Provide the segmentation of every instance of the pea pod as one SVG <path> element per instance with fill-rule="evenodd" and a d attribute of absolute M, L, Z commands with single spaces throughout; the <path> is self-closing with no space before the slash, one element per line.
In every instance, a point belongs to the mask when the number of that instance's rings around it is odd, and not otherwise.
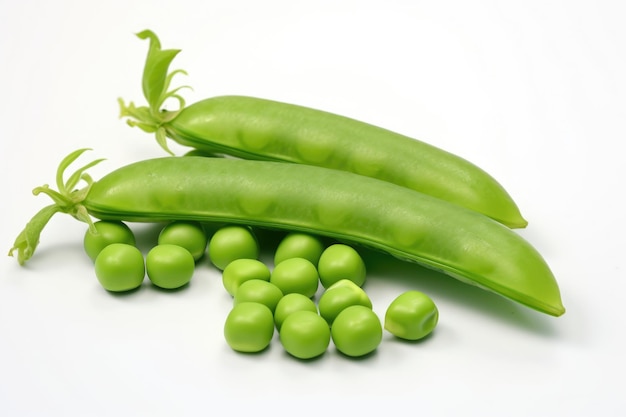
<path fill-rule="evenodd" d="M 375 126 L 346 117 L 301 106 L 258 98 L 242 96 L 223 96 L 206 99 L 187 106 L 179 91 L 181 87 L 169 90 L 173 75 L 184 71 L 179 70 L 168 73 L 169 64 L 180 50 L 163 50 L 159 40 L 153 32 L 146 30 L 137 35 L 141 38 L 151 40 L 143 77 L 143 90 L 148 107 L 136 107 L 132 102 L 127 105 L 120 99 L 121 115 L 127 118 L 129 124 L 155 134 L 158 142 L 165 150 L 171 153 L 166 143 L 168 137 L 181 144 L 211 153 L 222 153 L 246 159 L 269 160 L 312 165 L 347 171 L 380 179 L 431 195 L 482 213 L 510 227 L 521 228 L 527 225 L 516 204 L 501 184 L 486 172 L 463 158 L 421 141 Z M 178 100 L 180 110 L 170 111 L 162 109 L 164 102 L 170 99 Z"/>
<path fill-rule="evenodd" d="M 166 157 L 133 163 L 113 171 L 96 182 L 83 173 L 87 187 L 74 191 L 59 179 L 60 193 L 43 186 L 36 189 L 53 197 L 55 204 L 41 211 L 18 237 L 10 254 L 17 250 L 20 263 L 25 262 L 34 252 L 41 231 L 51 216 L 50 212 L 67 212 L 84 221 L 91 222 L 89 215 L 105 220 L 118 220 L 134 222 L 153 222 L 177 220 L 212 221 L 259 226 L 321 235 L 381 250 L 402 259 L 416 262 L 441 271 L 464 282 L 478 286 L 550 315 L 558 316 L 564 313 L 558 286 L 549 266 L 537 251 L 516 232 L 481 214 L 390 183 L 355 174 L 312 166 L 263 161 L 251 161 L 228 158 Z M 79 155 L 79 151 L 62 161 L 57 178 L 63 178 L 63 170 Z M 83 168 L 69 179 L 75 185 L 82 172 Z"/>

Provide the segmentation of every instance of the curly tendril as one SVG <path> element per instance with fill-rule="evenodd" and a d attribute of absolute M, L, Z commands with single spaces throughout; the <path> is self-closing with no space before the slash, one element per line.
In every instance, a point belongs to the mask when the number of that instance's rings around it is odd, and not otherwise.
<path fill-rule="evenodd" d="M 188 75 L 184 70 L 179 69 L 169 72 L 169 66 L 180 50 L 171 49 L 163 50 L 160 42 L 155 33 L 149 30 L 144 30 L 136 35 L 143 40 L 148 39 L 150 43 L 142 78 L 142 90 L 148 106 L 136 107 L 132 101 L 127 106 L 122 99 L 117 99 L 120 106 L 120 118 L 127 117 L 127 123 L 132 127 L 137 127 L 149 133 L 154 133 L 159 144 L 167 153 L 174 155 L 167 145 L 167 134 L 164 124 L 174 119 L 185 106 L 185 100 L 178 92 L 184 88 L 192 88 L 188 86 L 182 86 L 170 89 L 173 78 L 178 74 Z M 179 107 L 175 110 L 167 110 L 163 108 L 167 100 L 175 100 Z"/>
<path fill-rule="evenodd" d="M 91 232 L 98 233 L 87 210 L 82 204 L 93 184 L 93 180 L 85 171 L 103 161 L 105 159 L 97 159 L 83 166 L 70 175 L 68 179 L 64 181 L 66 169 L 86 151 L 91 149 L 84 148 L 75 151 L 66 156 L 59 165 L 56 175 L 56 184 L 58 191 L 50 188 L 47 183 L 32 190 L 34 195 L 45 194 L 53 200 L 54 204 L 44 207 L 28 222 L 16 239 L 8 255 L 14 257 L 14 251 L 17 251 L 17 258 L 20 266 L 32 257 L 39 242 L 40 234 L 54 214 L 61 212 L 69 214 L 79 220 L 88 224 Z M 83 188 L 75 189 L 82 180 L 86 184 Z"/>

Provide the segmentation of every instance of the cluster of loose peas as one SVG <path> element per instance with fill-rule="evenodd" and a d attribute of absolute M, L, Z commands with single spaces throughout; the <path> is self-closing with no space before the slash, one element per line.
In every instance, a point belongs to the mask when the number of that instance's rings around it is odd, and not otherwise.
<path fill-rule="evenodd" d="M 317 236 L 296 232 L 288 233 L 279 243 L 275 253 L 273 271 L 259 259 L 260 250 L 258 241 L 251 228 L 234 225 L 220 228 L 209 238 L 200 223 L 179 221 L 167 224 L 160 232 L 157 244 L 144 256 L 136 246 L 134 234 L 125 223 L 114 221 L 99 221 L 94 224 L 98 234 L 87 231 L 84 238 L 85 251 L 95 264 L 96 275 L 103 288 L 113 292 L 130 291 L 140 286 L 146 274 L 154 285 L 168 289 L 180 288 L 191 281 L 197 261 L 207 253 L 210 260 L 222 273 L 223 287 L 233 298 L 233 306 L 225 321 L 224 336 L 229 346 L 237 352 L 258 352 L 267 349 L 277 330 L 282 345 L 289 354 L 299 359 L 310 359 L 322 355 L 329 347 L 331 340 L 338 351 L 349 357 L 363 356 L 376 350 L 383 338 L 383 324 L 372 308 L 372 301 L 362 288 L 366 275 L 365 264 L 358 252 L 350 246 L 338 243 L 327 246 Z M 438 309 L 428 296 L 418 291 L 406 291 L 391 302 L 384 316 L 384 329 L 400 339 L 418 340 L 431 333 L 438 321 Z M 324 288 L 316 304 L 315 299 L 320 284 Z"/>

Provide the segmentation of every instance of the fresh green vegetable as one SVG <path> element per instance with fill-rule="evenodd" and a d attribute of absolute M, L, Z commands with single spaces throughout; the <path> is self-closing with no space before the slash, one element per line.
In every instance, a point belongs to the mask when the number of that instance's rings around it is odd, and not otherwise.
<path fill-rule="evenodd" d="M 359 286 L 357 290 L 348 286 L 341 286 L 328 289 L 322 293 L 318 303 L 319 314 L 326 320 L 329 325 L 331 325 L 340 312 L 346 308 L 353 305 L 362 305 L 369 308 L 372 308 L 371 300 L 367 296 L 363 297 L 363 291 Z"/>
<path fill-rule="evenodd" d="M 321 283 L 326 289 L 341 279 L 347 279 L 359 286 L 364 285 L 366 274 L 366 268 L 363 260 L 357 251 L 350 246 L 343 244 L 334 244 L 325 249 L 319 260 L 318 269 Z"/>
<path fill-rule="evenodd" d="M 276 306 L 274 313 L 274 317 L 276 328 L 280 331 L 283 323 L 288 316 L 298 311 L 308 311 L 317 314 L 318 310 L 314 302 L 311 298 L 299 293 L 291 293 L 283 296 Z"/>
<path fill-rule="evenodd" d="M 371 301 L 369 297 L 365 291 L 361 287 L 357 285 L 352 281 L 348 279 L 342 279 L 327 288 L 326 291 L 332 290 L 336 288 L 344 287 L 348 287 L 353 291 L 359 296 L 358 303 L 359 304 L 371 307 Z"/>
<path fill-rule="evenodd" d="M 136 245 L 135 236 L 131 230 L 125 223 L 118 221 L 98 221 L 93 224 L 96 234 L 90 227 L 86 232 L 83 241 L 85 251 L 90 258 L 94 262 L 101 250 L 113 243 L 125 243 L 131 245 Z"/>
<path fill-rule="evenodd" d="M 270 281 L 271 270 L 261 261 L 254 259 L 243 259 L 236 259 L 229 263 L 224 269 L 222 275 L 222 280 L 224 287 L 230 295 L 234 296 L 241 284 L 249 280 L 257 280 Z"/>
<path fill-rule="evenodd" d="M 280 342 L 286 351 L 293 356 L 300 359 L 310 359 L 321 356 L 327 349 L 330 343 L 331 337 L 331 332 L 325 320 L 314 312 L 308 311 L 298 311 L 288 316 L 284 321 L 279 333 Z"/>
<path fill-rule="evenodd" d="M 556 280 L 544 259 L 527 241 L 514 231 L 478 213 L 390 183 L 341 171 L 297 164 L 240 160 L 230 158 L 168 157 L 141 161 L 117 169 L 95 182 L 84 173 L 84 166 L 65 183 L 61 182 L 64 171 L 84 150 L 71 153 L 62 161 L 57 175 L 60 193 L 44 186 L 35 189 L 35 193 L 44 192 L 55 201 L 37 213 L 17 238 L 9 254 L 17 253 L 18 261 L 22 264 L 32 256 L 38 243 L 41 231 L 55 212 L 66 212 L 92 225 L 90 214 L 99 219 L 135 222 L 154 222 L 180 220 L 227 222 L 309 233 L 367 246 L 384 251 L 401 259 L 417 262 L 445 273 L 464 282 L 489 290 L 547 314 L 558 316 L 565 312 Z M 84 188 L 75 189 L 81 178 L 88 184 Z"/>
<path fill-rule="evenodd" d="M 309 260 L 313 265 L 317 265 L 320 257 L 324 250 L 324 246 L 321 240 L 316 236 L 304 233 L 294 232 L 290 233 L 281 240 L 276 250 L 274 258 L 274 264 L 276 265 L 287 259 L 294 258 L 303 258 Z"/>
<path fill-rule="evenodd" d="M 175 221 L 165 226 L 159 235 L 158 240 L 158 245 L 167 244 L 171 244 L 183 247 L 189 251 L 196 262 L 205 254 L 208 239 L 202 227 L 198 222 L 182 221 Z"/>
<path fill-rule="evenodd" d="M 265 305 L 274 313 L 275 310 L 278 303 L 282 298 L 283 294 L 280 288 L 270 282 L 263 280 L 253 279 L 242 283 L 237 290 L 234 296 L 234 303 L 237 304 L 245 302 L 257 302 Z"/>
<path fill-rule="evenodd" d="M 148 277 L 153 284 L 161 288 L 168 289 L 176 289 L 188 284 L 193 276 L 195 268 L 195 260 L 189 251 L 181 246 L 170 244 L 159 244 L 151 249 L 146 256 L 146 268 Z"/>
<path fill-rule="evenodd" d="M 303 258 L 291 258 L 283 261 L 274 267 L 270 277 L 270 282 L 274 284 L 281 289 L 284 294 L 295 293 L 299 293 L 309 297 L 313 297 L 318 289 L 319 283 L 319 276 L 316 267 L 309 261 Z"/>
<path fill-rule="evenodd" d="M 235 305 L 229 313 L 225 321 L 224 328 L 224 334 L 227 344 L 234 350 L 239 352 L 250 353 L 260 352 L 268 347 L 273 337 L 274 331 L 274 322 L 272 313 L 268 307 L 263 304 L 252 302 L 243 302 Z"/>
<path fill-rule="evenodd" d="M 95 260 L 95 273 L 98 280 L 105 289 L 112 292 L 124 292 L 138 288 L 143 282 L 145 275 L 145 267 L 143 255 L 135 246 L 122 243 L 113 243 L 103 248 Z"/>
<path fill-rule="evenodd" d="M 160 146 L 171 153 L 166 145 L 168 137 L 183 145 L 192 147 L 211 153 L 224 153 L 248 159 L 271 160 L 312 165 L 342 170 L 373 177 L 440 198 L 487 215 L 511 227 L 525 227 L 527 223 L 510 195 L 493 177 L 475 165 L 462 158 L 421 141 L 349 118 L 305 107 L 252 97 L 226 96 L 207 99 L 185 107 L 185 101 L 179 92 L 182 87 L 169 89 L 174 75 L 185 72 L 179 69 L 168 74 L 169 66 L 180 50 L 163 50 L 157 36 L 148 29 L 138 34 L 139 39 L 149 39 L 150 44 L 143 75 L 143 92 L 149 106 L 137 107 L 131 102 L 127 106 L 120 98 L 121 116 L 126 117 L 130 126 L 136 126 L 149 133 L 154 133 Z M 179 110 L 164 110 L 164 103 L 171 99 L 178 101 Z"/>
<path fill-rule="evenodd" d="M 344 308 L 335 319 L 331 328 L 331 333 L 333 342 L 337 350 L 350 357 L 359 357 L 373 352 L 380 344 L 382 340 L 382 327 L 378 317 L 371 308 L 359 305 Z"/>
<path fill-rule="evenodd" d="M 391 302 L 386 311 L 384 324 L 384 328 L 392 334 L 399 338 L 410 340 L 418 340 L 426 336 L 432 332 L 437 325 L 439 316 L 438 310 L 432 299 L 427 295 L 421 292 L 413 290 L 404 292 Z"/>
<path fill-rule="evenodd" d="M 210 240 L 208 246 L 208 251 L 211 262 L 220 270 L 224 270 L 229 263 L 237 259 L 257 259 L 259 255 L 259 247 L 257 239 L 249 228 L 244 226 L 227 226 L 217 230 Z M 190 179 L 190 181 L 196 180 L 197 182 L 198 178 Z"/>

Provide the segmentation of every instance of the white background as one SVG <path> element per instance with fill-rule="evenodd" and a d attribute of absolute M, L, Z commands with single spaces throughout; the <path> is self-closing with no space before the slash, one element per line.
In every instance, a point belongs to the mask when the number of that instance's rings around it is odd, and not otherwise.
<path fill-rule="evenodd" d="M 245 94 L 306 105 L 358 118 L 429 142 L 467 158 L 491 173 L 512 193 L 530 224 L 522 233 L 544 255 L 559 281 L 567 313 L 559 318 L 546 316 L 448 278 L 384 257 L 365 254 L 370 272 L 366 287 L 381 317 L 392 297 L 409 288 L 429 293 L 440 308 L 440 324 L 432 336 L 420 343 L 400 343 L 387 334 L 375 355 L 357 361 L 340 356 L 332 346 L 322 358 L 307 363 L 292 359 L 275 340 L 270 349 L 255 356 L 231 352 L 222 336 L 222 325 L 231 303 L 217 272 L 203 261 L 189 287 L 177 292 L 158 291 L 146 282 L 138 292 L 116 297 L 101 289 L 81 245 L 85 226 L 68 216 L 56 216 L 42 235 L 40 249 L 24 268 L 7 256 L 0 258 L 0 414 L 4 416 L 175 416 L 270 412 L 276 415 L 321 415 L 345 413 L 405 413 L 427 416 L 626 416 L 624 385 L 626 341 L 624 336 L 625 302 L 624 149 L 626 105 L 625 11 L 621 1 L 325 1 L 234 0 L 228 1 L 0 1 L 0 147 L 3 213 L 0 217 L 0 242 L 6 253 L 27 220 L 50 200 L 30 194 L 33 187 L 54 181 L 55 169 L 62 156 L 79 147 L 93 147 L 88 157 L 108 159 L 90 172 L 97 178 L 125 163 L 163 154 L 151 137 L 118 119 L 117 97 L 142 103 L 140 79 L 148 44 L 133 34 L 149 27 L 160 36 L 164 47 L 183 49 L 173 65 L 190 73 L 177 81 L 194 87 L 183 92 L 189 103 L 214 95 Z M 146 225 L 135 228 L 143 248 L 149 247 L 157 232 Z"/>

